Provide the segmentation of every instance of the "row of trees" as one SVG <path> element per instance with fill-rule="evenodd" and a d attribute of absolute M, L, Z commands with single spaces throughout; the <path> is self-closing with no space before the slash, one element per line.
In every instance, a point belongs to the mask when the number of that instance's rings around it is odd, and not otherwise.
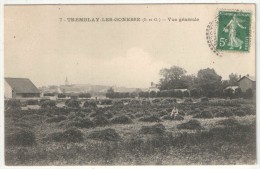
<path fill-rule="evenodd" d="M 131 93 L 122 93 L 116 92 L 111 88 L 107 91 L 106 96 L 109 98 L 118 98 L 135 97 L 137 96 L 146 98 L 150 97 L 154 98 L 155 97 L 175 97 L 179 98 L 186 97 L 200 97 L 204 96 L 209 97 L 227 97 L 234 98 L 243 97 L 248 98 L 253 96 L 253 91 L 251 89 L 244 93 L 239 88 L 234 91 L 233 89 L 229 89 L 225 90 L 228 86 L 238 86 L 239 75 L 233 73 L 229 75 L 229 80 L 222 80 L 222 77 L 216 73 L 217 72 L 213 69 L 208 68 L 199 70 L 196 76 L 194 75 L 188 75 L 186 70 L 177 66 L 173 66 L 169 68 L 164 68 L 160 70 L 160 75 L 161 77 L 158 86 L 160 90 L 159 92 L 153 92 L 155 91 L 149 92 L 138 91 Z M 173 90 L 175 89 L 187 89 L 190 91 L 184 91 L 184 92 Z"/>
<path fill-rule="evenodd" d="M 229 80 L 222 80 L 222 77 L 216 73 L 214 69 L 206 68 L 207 69 L 202 69 L 198 71 L 197 76 L 193 75 L 188 75 L 186 70 L 180 67 L 176 66 L 173 66 L 169 68 L 164 68 L 160 70 L 160 74 L 161 78 L 160 79 L 159 86 L 160 90 L 182 89 L 188 89 L 197 93 L 198 90 L 199 94 L 204 96 L 211 97 L 219 97 L 223 96 L 223 90 L 228 86 L 233 86 L 238 85 L 239 76 L 237 74 L 233 74 L 233 73 L 229 75 Z"/>

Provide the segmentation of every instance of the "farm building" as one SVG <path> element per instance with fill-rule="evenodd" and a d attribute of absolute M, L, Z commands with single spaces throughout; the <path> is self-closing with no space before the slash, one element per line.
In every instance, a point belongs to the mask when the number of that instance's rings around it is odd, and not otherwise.
<path fill-rule="evenodd" d="M 241 88 L 242 92 L 246 92 L 246 90 L 251 88 L 253 91 L 256 89 L 256 81 L 254 77 L 247 75 L 248 76 L 244 76 L 238 80 L 239 86 Z"/>
<path fill-rule="evenodd" d="M 156 84 L 152 82 L 151 81 L 151 86 L 149 87 L 148 92 L 153 92 L 151 91 L 156 92 L 160 91 L 157 84 Z"/>
<path fill-rule="evenodd" d="M 14 98 L 12 99 L 30 98 L 36 98 L 40 97 L 40 92 L 36 86 L 32 83 L 30 79 L 26 78 L 5 78 L 4 85 L 4 95 L 5 99 L 9 99 Z"/>
<path fill-rule="evenodd" d="M 229 86 L 224 89 L 225 90 L 232 89 L 234 94 L 235 92 L 239 87 L 240 86 Z"/>

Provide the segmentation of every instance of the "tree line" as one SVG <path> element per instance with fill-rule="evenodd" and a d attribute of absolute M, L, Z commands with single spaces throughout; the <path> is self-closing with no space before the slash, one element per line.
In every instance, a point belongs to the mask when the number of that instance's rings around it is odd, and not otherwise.
<path fill-rule="evenodd" d="M 137 96 L 146 98 L 149 97 L 175 97 L 179 98 L 186 97 L 199 97 L 203 96 L 208 97 L 227 97 L 234 98 L 243 97 L 247 98 L 253 96 L 253 92 L 251 88 L 243 94 L 240 88 L 234 89 L 236 90 L 230 89 L 225 89 L 229 86 L 238 86 L 239 75 L 231 73 L 228 80 L 222 80 L 222 77 L 216 73 L 216 71 L 212 68 L 208 68 L 199 70 L 196 75 L 187 74 L 187 72 L 185 69 L 178 66 L 173 66 L 169 68 L 164 68 L 160 70 L 159 75 L 160 73 L 160 77 L 159 84 L 156 86 L 161 90 L 157 92 L 153 91 L 150 92 L 138 91 L 131 93 L 122 93 L 116 92 L 111 88 L 107 91 L 106 96 L 109 98 L 118 98 L 135 97 Z M 188 91 L 181 92 L 175 89 L 188 89 Z"/>

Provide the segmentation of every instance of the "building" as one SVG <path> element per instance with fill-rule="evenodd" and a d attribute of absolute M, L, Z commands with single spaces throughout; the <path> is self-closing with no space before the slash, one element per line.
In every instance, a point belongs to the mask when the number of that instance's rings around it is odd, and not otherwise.
<path fill-rule="evenodd" d="M 36 86 L 32 83 L 30 79 L 26 78 L 5 78 L 4 85 L 4 95 L 5 99 L 13 99 L 30 98 L 39 98 L 40 96 L 40 92 Z"/>
<path fill-rule="evenodd" d="M 224 91 L 230 89 L 232 89 L 232 92 L 235 93 L 235 91 L 240 87 L 238 86 L 229 86 L 225 88 Z"/>
<path fill-rule="evenodd" d="M 151 86 L 149 87 L 148 92 L 159 92 L 160 90 L 158 87 L 158 85 L 152 82 L 151 81 Z"/>
<path fill-rule="evenodd" d="M 251 88 L 254 92 L 256 88 L 256 82 L 255 77 L 254 77 L 247 75 L 248 76 L 244 76 L 238 80 L 239 86 L 241 88 L 242 92 L 246 92 L 246 90 Z"/>

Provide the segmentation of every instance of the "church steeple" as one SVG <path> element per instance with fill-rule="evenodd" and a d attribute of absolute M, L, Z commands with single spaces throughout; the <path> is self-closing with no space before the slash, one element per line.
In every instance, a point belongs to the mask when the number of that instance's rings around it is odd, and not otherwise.
<path fill-rule="evenodd" d="M 67 76 L 65 80 L 65 85 L 69 85 L 69 82 Z"/>

